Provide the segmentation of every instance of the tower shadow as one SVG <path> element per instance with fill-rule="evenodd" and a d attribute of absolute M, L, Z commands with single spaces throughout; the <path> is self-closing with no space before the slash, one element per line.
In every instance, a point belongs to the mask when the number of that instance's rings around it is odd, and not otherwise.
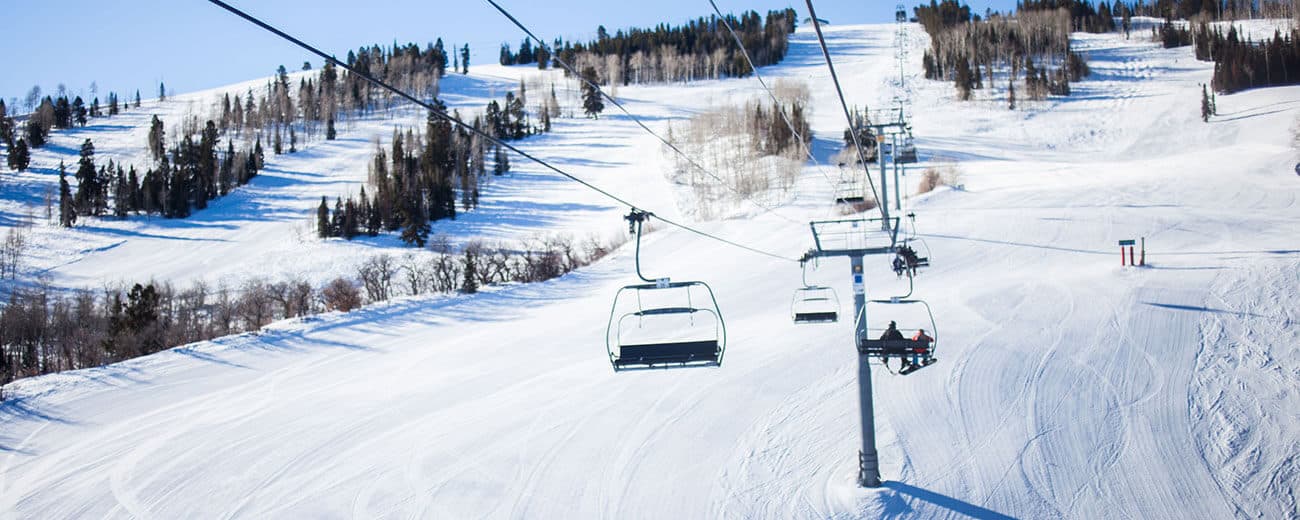
<path fill-rule="evenodd" d="M 904 496 L 920 500 L 939 507 L 973 518 L 981 520 L 1014 520 L 1015 518 L 956 498 L 896 481 L 887 481 L 882 484 L 884 488 L 892 490 L 897 493 L 894 499 L 900 499 Z"/>

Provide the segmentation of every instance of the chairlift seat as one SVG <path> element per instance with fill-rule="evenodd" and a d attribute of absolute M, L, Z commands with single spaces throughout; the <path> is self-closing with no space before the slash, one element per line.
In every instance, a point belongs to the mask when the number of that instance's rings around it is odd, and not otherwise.
<path fill-rule="evenodd" d="M 698 341 L 621 345 L 619 354 L 613 361 L 616 370 L 639 367 L 652 368 L 657 366 L 718 365 L 720 350 L 718 341 L 712 340 Z"/>
<path fill-rule="evenodd" d="M 929 355 L 931 348 L 931 342 L 906 339 L 896 340 L 875 340 L 868 339 L 860 341 L 859 353 L 880 357 L 920 355 Z"/>
<path fill-rule="evenodd" d="M 838 312 L 834 311 L 826 312 L 803 312 L 795 313 L 793 317 L 794 322 L 799 323 L 825 323 L 838 321 Z"/>

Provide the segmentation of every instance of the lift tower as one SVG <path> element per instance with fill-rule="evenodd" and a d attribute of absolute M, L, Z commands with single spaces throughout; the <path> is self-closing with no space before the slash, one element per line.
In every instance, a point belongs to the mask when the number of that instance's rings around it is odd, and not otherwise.
<path fill-rule="evenodd" d="M 864 348 L 868 337 L 865 309 L 867 298 L 863 272 L 864 258 L 870 255 L 894 254 L 896 250 L 899 217 L 844 220 L 815 221 L 810 223 L 815 246 L 805 254 L 804 260 L 822 257 L 846 257 L 850 259 L 855 315 L 854 337 L 858 358 L 858 374 L 861 429 L 862 436 L 859 457 L 859 484 L 865 487 L 879 487 L 881 483 L 875 438 L 874 415 L 870 362 L 871 357 L 882 357 L 879 353 Z"/>

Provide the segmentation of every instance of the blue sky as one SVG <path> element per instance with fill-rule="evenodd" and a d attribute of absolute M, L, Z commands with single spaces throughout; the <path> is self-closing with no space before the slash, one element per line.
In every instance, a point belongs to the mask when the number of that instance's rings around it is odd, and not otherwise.
<path fill-rule="evenodd" d="M 34 84 L 51 95 L 62 82 L 70 94 L 82 95 L 89 103 L 91 82 L 95 82 L 102 101 L 111 90 L 128 100 L 138 88 L 144 97 L 156 96 L 159 82 L 165 82 L 170 92 L 186 92 L 268 75 L 282 64 L 295 71 L 311 56 L 203 0 L 132 0 L 126 3 L 99 0 L 45 0 L 16 2 L 4 8 L 7 56 L 13 60 L 0 80 L 0 98 L 21 100 Z M 227 0 L 228 2 L 340 57 L 359 46 L 372 44 L 389 45 L 392 41 L 426 43 L 440 36 L 448 46 L 470 43 L 473 63 L 495 62 L 502 41 L 517 45 L 523 35 L 484 1 L 372 0 Z M 558 0 L 552 1 L 498 0 L 542 38 L 591 39 L 598 24 L 610 29 L 652 26 L 660 22 L 678 23 L 712 12 L 707 0 Z M 814 0 L 819 16 L 834 23 L 892 22 L 896 2 L 871 0 Z M 792 7 L 806 17 L 805 3 L 776 0 L 715 0 L 724 13 Z M 968 1 L 973 11 L 1013 9 L 1015 0 Z M 310 59 L 314 68 L 320 67 L 320 59 Z M 918 1 L 903 2 L 910 7 Z"/>

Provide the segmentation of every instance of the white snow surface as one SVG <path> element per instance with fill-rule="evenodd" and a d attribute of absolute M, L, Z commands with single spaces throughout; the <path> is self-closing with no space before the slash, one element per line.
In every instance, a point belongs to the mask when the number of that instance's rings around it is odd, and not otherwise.
<path fill-rule="evenodd" d="M 350 313 L 276 323 L 262 331 L 186 346 L 115 365 L 23 380 L 9 386 L 0 413 L 0 516 L 55 518 L 325 517 L 666 518 L 1296 518 L 1300 465 L 1300 210 L 1292 127 L 1300 108 L 1300 87 L 1265 89 L 1218 97 L 1219 116 L 1199 121 L 1200 84 L 1209 80 L 1212 65 L 1194 60 L 1190 48 L 1164 50 L 1140 37 L 1077 35 L 1095 73 L 1069 97 L 1008 108 L 996 89 L 957 104 L 951 85 L 912 78 L 913 122 L 923 162 L 956 165 L 965 190 L 946 189 L 906 200 L 934 262 L 917 280 L 916 293 L 936 310 L 939 363 L 905 377 L 874 368 L 875 412 L 884 488 L 857 488 L 858 396 L 851 322 L 794 326 L 787 315 L 800 268 L 671 228 L 647 236 L 641 261 L 648 274 L 709 282 L 727 320 L 728 344 L 722 368 L 612 373 L 603 341 L 611 298 L 620 286 L 636 282 L 630 246 L 601 262 L 548 283 L 497 287 L 476 295 L 405 298 Z M 349 270 L 362 255 L 395 247 L 395 240 L 321 241 L 309 237 L 310 210 L 320 199 L 359 187 L 374 136 L 423 119 L 414 112 L 392 120 L 360 120 L 338 140 L 272 159 L 263 177 L 187 220 L 98 221 L 69 232 L 38 225 L 45 271 L 57 285 L 70 287 L 149 277 L 172 280 L 285 273 L 321 278 Z M 669 185 L 659 144 L 609 108 L 599 120 L 560 120 L 555 133 L 522 142 L 523 148 L 662 214 L 677 216 L 683 190 Z M 617 230 L 624 209 L 515 157 L 516 172 L 491 184 L 480 210 L 434 228 L 457 238 Z M 795 258 L 812 244 L 806 220 L 827 217 L 832 188 L 809 166 L 791 202 L 775 211 L 698 225 L 728 238 Z M 894 96 L 893 25 L 828 26 L 828 42 L 850 102 L 882 107 Z M 141 150 L 151 110 L 177 110 L 175 99 L 64 134 L 36 155 L 37 171 L 4 182 L 6 226 L 48 184 L 60 154 L 71 165 L 79 140 L 91 135 L 100 150 Z M 719 102 L 761 95 L 753 78 L 619 89 L 630 110 L 658 126 Z M 769 77 L 806 78 L 812 85 L 817 154 L 824 162 L 837 146 L 844 123 L 812 32 L 801 27 L 785 63 L 762 70 Z M 530 69 L 480 66 L 443 83 L 444 98 L 467 110 L 503 93 Z M 851 315 L 847 260 L 823 261 L 808 281 L 835 287 Z M 906 292 L 882 258 L 868 258 L 867 291 L 873 298 Z M 1145 237 L 1147 268 L 1120 268 L 1116 240 Z M 913 314 L 872 307 L 871 325 L 896 318 L 905 329 L 929 325 Z M 916 72 L 926 36 L 914 27 L 911 70 Z"/>

